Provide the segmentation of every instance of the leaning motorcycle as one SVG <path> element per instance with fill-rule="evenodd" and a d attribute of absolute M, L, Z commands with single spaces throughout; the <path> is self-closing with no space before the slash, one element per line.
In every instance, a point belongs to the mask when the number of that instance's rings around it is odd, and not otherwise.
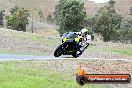
<path fill-rule="evenodd" d="M 82 39 L 77 37 L 79 36 L 75 34 L 77 33 L 71 32 L 67 33 L 66 33 L 63 35 L 62 44 L 59 45 L 56 49 L 54 53 L 54 56 L 57 57 L 61 56 L 62 55 L 71 55 L 75 58 L 80 57 L 78 56 L 82 54 L 78 54 L 77 51 L 79 51 L 81 47 L 79 44 L 79 43 L 81 40 Z"/>

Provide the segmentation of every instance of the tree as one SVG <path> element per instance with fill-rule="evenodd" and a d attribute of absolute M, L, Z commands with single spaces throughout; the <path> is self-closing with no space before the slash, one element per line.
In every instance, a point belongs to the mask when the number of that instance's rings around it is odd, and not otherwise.
<path fill-rule="evenodd" d="M 4 17 L 4 12 L 6 11 L 2 10 L 0 12 L 0 27 L 4 27 L 4 21 L 3 23 Z"/>
<path fill-rule="evenodd" d="M 16 6 L 15 8 L 12 8 L 11 12 L 10 10 L 11 14 L 11 15 L 6 17 L 7 21 L 7 27 L 14 30 L 23 31 L 25 32 L 26 30 L 26 26 L 28 23 L 28 21 L 29 11 L 24 9 L 25 8 L 17 8 L 16 10 Z"/>
<path fill-rule="evenodd" d="M 110 8 L 114 8 L 115 4 L 115 1 L 114 0 L 110 0 L 108 3 L 108 4 Z"/>
<path fill-rule="evenodd" d="M 53 19 L 51 14 L 49 13 L 46 19 L 47 22 L 53 23 Z"/>
<path fill-rule="evenodd" d="M 79 1 L 80 0 L 67 0 L 63 5 L 61 8 L 62 8 L 61 13 L 60 20 L 59 24 L 60 22 L 60 29 L 58 30 L 61 36 L 64 32 L 75 31 L 80 31 L 84 26 L 84 22 L 86 15 L 86 13 L 84 9 L 84 3 Z"/>
<path fill-rule="evenodd" d="M 111 12 L 112 13 L 116 13 L 115 8 L 114 9 L 116 2 L 114 0 L 110 0 L 108 3 L 108 6 Z"/>
<path fill-rule="evenodd" d="M 119 31 L 121 24 L 122 16 L 117 13 L 116 12 L 114 8 L 115 2 L 114 0 L 110 0 L 108 4 L 108 6 L 101 7 L 100 10 L 99 9 L 97 16 L 96 14 L 94 21 L 95 19 L 94 23 L 95 21 L 95 27 L 94 25 L 95 29 L 94 27 L 95 32 L 99 33 L 103 36 L 103 40 L 106 42 L 110 41 L 111 40 L 116 40 L 118 36 L 118 31 L 119 33 L 118 29 Z"/>
<path fill-rule="evenodd" d="M 12 15 L 20 9 L 18 6 L 16 6 L 10 10 L 11 15 Z"/>
<path fill-rule="evenodd" d="M 87 16 L 84 20 L 84 26 L 89 28 L 89 30 L 90 28 L 92 32 L 94 30 L 94 26 L 96 21 L 95 17 L 91 17 Z"/>
<path fill-rule="evenodd" d="M 132 5 L 130 8 L 130 15 L 132 15 Z"/>
<path fill-rule="evenodd" d="M 66 4 L 66 0 L 60 0 L 59 2 L 55 7 L 55 11 L 53 12 L 54 18 L 56 22 L 56 24 L 60 24 L 61 17 L 64 4 L 65 2 Z"/>
<path fill-rule="evenodd" d="M 39 11 L 38 15 L 39 15 L 41 23 L 43 20 L 44 22 L 44 16 L 42 11 Z"/>
<path fill-rule="evenodd" d="M 132 45 L 132 25 L 131 26 L 132 22 L 132 16 L 129 17 L 125 18 L 124 18 L 121 23 L 121 28 L 119 32 L 120 41 L 123 43 L 127 43 L 128 40 L 130 40 Z"/>
<path fill-rule="evenodd" d="M 103 40 L 106 42 L 111 41 L 109 40 L 114 40 L 116 37 L 116 33 L 118 29 L 119 31 L 122 17 L 115 12 L 111 11 L 114 9 L 112 9 L 107 6 L 104 7 L 101 7 L 99 11 L 98 10 L 98 15 L 96 16 L 95 31 L 95 32 L 99 33 L 103 36 Z"/>

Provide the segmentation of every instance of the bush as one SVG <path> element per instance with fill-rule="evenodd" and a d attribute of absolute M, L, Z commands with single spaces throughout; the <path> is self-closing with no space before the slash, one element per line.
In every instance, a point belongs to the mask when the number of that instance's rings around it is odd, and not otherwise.
<path fill-rule="evenodd" d="M 23 31 L 25 32 L 26 30 L 26 26 L 28 23 L 28 21 L 29 11 L 24 9 L 25 8 L 21 8 L 16 7 L 12 8 L 13 9 L 9 12 L 11 12 L 11 15 L 6 17 L 7 23 L 7 27 L 14 30 Z"/>

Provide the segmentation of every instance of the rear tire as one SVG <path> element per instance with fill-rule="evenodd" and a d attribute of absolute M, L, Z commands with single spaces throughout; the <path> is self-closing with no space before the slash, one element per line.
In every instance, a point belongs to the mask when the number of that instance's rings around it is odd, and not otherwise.
<path fill-rule="evenodd" d="M 62 45 L 59 45 L 56 49 L 54 53 L 54 56 L 57 57 L 61 56 L 62 54 Z"/>
<path fill-rule="evenodd" d="M 79 57 L 79 56 L 76 52 L 71 55 L 75 58 Z"/>

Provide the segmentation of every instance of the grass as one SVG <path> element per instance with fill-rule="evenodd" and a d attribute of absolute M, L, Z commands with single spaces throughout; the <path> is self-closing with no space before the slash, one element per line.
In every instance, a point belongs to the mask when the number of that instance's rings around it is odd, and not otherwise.
<path fill-rule="evenodd" d="M 13 36 L 20 39 L 23 39 L 35 42 L 40 43 L 42 43 L 48 45 L 52 45 L 57 43 L 58 41 L 55 40 L 54 42 L 54 38 L 47 38 L 41 35 L 34 34 L 30 33 L 18 33 L 14 35 Z"/>
<path fill-rule="evenodd" d="M 54 71 L 46 70 L 40 66 L 44 66 L 44 64 L 42 63 L 37 64 L 37 63 L 38 62 L 32 61 L 5 61 L 3 62 L 4 61 L 0 62 L 0 88 L 101 88 L 96 85 L 89 85 L 91 84 L 85 85 L 82 87 L 77 84 L 76 81 L 69 77 L 68 76 L 68 75 L 62 72 L 63 73 L 59 73 Z M 36 64 L 38 65 L 39 66 L 34 65 Z"/>
<path fill-rule="evenodd" d="M 4 49 L 0 49 L 0 54 L 9 54 L 22 55 L 26 55 L 39 56 L 44 56 L 48 54 L 46 53 L 34 53 L 30 52 L 32 53 L 28 52 L 21 52 L 9 50 Z"/>
<path fill-rule="evenodd" d="M 94 49 L 94 51 L 103 52 L 112 53 L 113 54 L 120 55 L 129 56 L 127 57 L 132 56 L 132 48 L 128 48 L 116 47 L 117 48 L 111 47 L 112 48 L 106 47 L 101 48 L 99 47 L 94 47 L 94 45 L 89 45 L 88 49 L 86 50 L 90 50 L 89 49 L 93 51 Z"/>
<path fill-rule="evenodd" d="M 103 48 L 102 51 L 108 52 L 120 55 L 131 56 L 132 56 L 132 49 L 130 48 Z"/>

